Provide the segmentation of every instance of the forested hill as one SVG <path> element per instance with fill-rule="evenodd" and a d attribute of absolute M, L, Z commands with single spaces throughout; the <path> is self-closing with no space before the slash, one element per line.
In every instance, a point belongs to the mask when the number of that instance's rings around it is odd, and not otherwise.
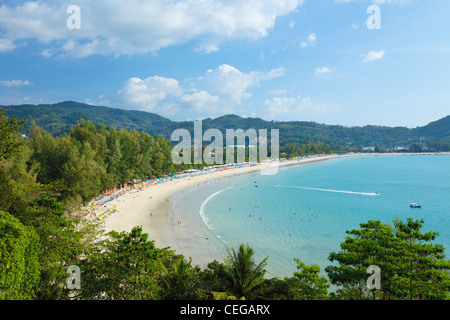
<path fill-rule="evenodd" d="M 295 143 L 300 145 L 309 141 L 320 141 L 335 147 L 346 148 L 365 146 L 378 146 L 386 148 L 391 148 L 397 146 L 407 146 L 418 143 L 435 145 L 450 143 L 450 115 L 425 126 L 412 129 L 404 127 L 390 127 L 369 125 L 362 127 L 348 127 L 337 125 L 329 125 L 303 121 L 268 121 L 258 118 L 245 118 L 235 115 L 226 115 L 215 119 L 204 119 L 202 123 L 203 129 L 216 128 L 224 132 L 228 129 L 280 129 L 280 144 Z M 146 132 L 152 135 L 161 134 L 167 138 L 177 128 L 185 128 L 193 132 L 193 122 L 189 121 L 176 122 L 153 113 L 146 112 L 111 108 L 102 106 L 96 106 L 70 101 L 54 104 L 5 106 L 7 115 L 10 116 L 15 115 L 20 119 L 28 115 L 28 121 L 25 127 L 26 134 L 29 129 L 31 120 L 55 136 L 65 133 L 81 119 L 85 119 L 97 125 L 101 123 L 109 126 Z"/>
<path fill-rule="evenodd" d="M 34 120 L 36 124 L 43 128 L 55 136 L 69 132 L 70 127 L 76 125 L 81 118 L 96 124 L 102 123 L 108 126 L 113 126 L 117 128 L 132 129 L 139 131 L 144 131 L 152 135 L 161 133 L 161 128 L 165 128 L 172 125 L 172 121 L 156 114 L 140 111 L 132 111 L 101 106 L 95 106 L 71 101 L 61 102 L 62 103 L 53 104 L 5 106 L 7 116 L 16 115 L 20 120 L 28 115 L 28 121 L 24 127 L 27 132 L 30 126 L 30 120 Z"/>

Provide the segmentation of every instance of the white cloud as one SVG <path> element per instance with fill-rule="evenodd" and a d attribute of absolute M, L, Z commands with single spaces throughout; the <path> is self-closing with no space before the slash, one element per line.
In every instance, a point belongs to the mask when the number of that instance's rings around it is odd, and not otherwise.
<path fill-rule="evenodd" d="M 156 113 L 168 117 L 176 116 L 180 118 L 189 114 L 189 118 L 205 117 L 230 113 L 242 114 L 242 104 L 252 96 L 251 89 L 263 82 L 283 76 L 285 72 L 284 68 L 279 68 L 264 72 L 253 71 L 245 73 L 232 66 L 224 64 L 214 69 L 207 70 L 204 75 L 193 79 L 185 79 L 180 82 L 176 79 L 153 76 L 143 79 L 135 77 L 128 79 L 116 95 L 106 99 L 102 98 L 103 104 L 114 105 Z M 186 83 L 182 87 L 181 83 Z"/>
<path fill-rule="evenodd" d="M 201 44 L 201 45 L 197 47 L 194 51 L 197 52 L 202 52 L 208 54 L 212 52 L 216 52 L 220 50 L 219 49 L 217 45 L 213 44 Z"/>
<path fill-rule="evenodd" d="M 26 80 L 6 80 L 4 81 L 0 81 L 0 85 L 2 85 L 8 87 L 13 87 L 28 86 L 32 84 L 30 81 Z"/>
<path fill-rule="evenodd" d="M 8 39 L 0 39 L 0 52 L 5 52 L 14 50 L 16 46 L 14 45 L 13 41 L 12 41 Z"/>
<path fill-rule="evenodd" d="M 315 73 L 316 76 L 318 76 L 329 73 L 336 71 L 333 69 L 331 69 L 327 67 L 318 67 L 320 68 L 316 68 Z"/>
<path fill-rule="evenodd" d="M 191 94 L 182 95 L 181 100 L 183 102 L 192 104 L 196 107 L 200 108 L 204 108 L 212 105 L 218 102 L 219 98 L 218 96 L 212 96 L 208 93 L 205 91 L 201 91 Z"/>
<path fill-rule="evenodd" d="M 283 97 L 274 97 L 274 98 L 265 100 L 264 105 L 266 108 L 266 112 L 271 116 L 268 116 L 272 119 L 275 118 L 277 114 L 285 114 L 294 112 L 295 106 L 297 102 L 297 98 Z"/>
<path fill-rule="evenodd" d="M 367 63 L 373 61 L 383 59 L 385 55 L 385 51 L 381 50 L 376 52 L 374 51 L 370 51 L 365 57 L 363 61 L 363 63 Z"/>
<path fill-rule="evenodd" d="M 240 106 L 244 100 L 250 98 L 251 94 L 248 89 L 259 84 L 260 82 L 283 76 L 285 72 L 284 68 L 274 69 L 268 72 L 253 72 L 245 73 L 230 65 L 223 64 L 216 69 L 207 71 L 198 84 L 202 88 L 213 95 L 218 96 L 224 101 L 231 105 Z"/>
<path fill-rule="evenodd" d="M 42 43 L 49 43 L 50 41 L 64 39 L 66 27 L 65 20 L 67 17 L 61 5 L 54 1 L 53 7 L 46 4 L 40 4 L 37 2 L 28 1 L 14 6 L 10 6 L 6 4 L 0 6 L 0 27 L 5 39 L 12 42 L 28 39 L 35 39 Z M 61 24 L 61 28 L 57 26 Z"/>
<path fill-rule="evenodd" d="M 310 96 L 304 97 L 298 96 L 300 97 L 275 97 L 271 99 L 266 99 L 264 103 L 264 108 L 267 119 L 290 120 L 302 120 L 303 117 L 308 116 L 325 116 L 334 113 L 339 109 L 335 106 L 327 103 L 318 103 L 312 98 Z"/>
<path fill-rule="evenodd" d="M 317 38 L 317 37 L 315 33 L 309 34 L 306 41 L 301 41 L 300 46 L 302 48 L 304 48 L 308 46 L 308 45 L 313 46 L 316 44 Z"/>
<path fill-rule="evenodd" d="M 294 12 L 305 0 L 254 0 L 242 1 L 200 0 L 167 1 L 151 0 L 135 0 L 131 3 L 126 0 L 95 0 L 77 0 L 77 4 L 81 9 L 81 30 L 69 30 L 65 24 L 69 16 L 66 12 L 68 4 L 64 4 L 57 0 L 39 0 L 16 4 L 11 3 L 0 5 L 0 51 L 14 50 L 16 44 L 36 40 L 45 45 L 42 52 L 46 57 L 65 55 L 76 57 L 84 57 L 95 54 L 104 55 L 129 55 L 156 52 L 163 48 L 192 42 L 197 43 L 196 50 L 207 53 L 217 51 L 221 42 L 236 39 L 258 39 L 266 36 L 274 26 L 277 18 Z"/>
<path fill-rule="evenodd" d="M 141 110 L 155 112 L 159 102 L 160 101 L 173 96 L 177 97 L 182 94 L 182 88 L 180 88 L 177 80 L 169 78 L 155 76 L 153 77 L 149 77 L 143 80 L 139 78 L 135 77 L 129 79 L 121 90 L 119 90 L 118 95 L 129 107 L 135 107 Z"/>
<path fill-rule="evenodd" d="M 315 33 L 313 33 L 309 35 L 307 39 L 309 44 L 312 45 L 314 45 L 317 39 L 317 37 Z"/>

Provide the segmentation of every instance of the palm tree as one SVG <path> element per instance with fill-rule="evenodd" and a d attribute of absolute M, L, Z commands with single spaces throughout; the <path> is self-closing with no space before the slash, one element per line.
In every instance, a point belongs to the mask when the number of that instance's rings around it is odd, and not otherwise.
<path fill-rule="evenodd" d="M 244 297 L 249 298 L 254 297 L 264 280 L 264 276 L 265 272 L 264 268 L 266 265 L 268 257 L 262 260 L 257 266 L 253 258 L 254 250 L 247 245 L 241 244 L 237 253 L 232 248 L 232 253 L 227 249 L 229 255 L 228 259 L 224 259 L 226 264 L 226 271 L 232 292 L 238 297 Z"/>

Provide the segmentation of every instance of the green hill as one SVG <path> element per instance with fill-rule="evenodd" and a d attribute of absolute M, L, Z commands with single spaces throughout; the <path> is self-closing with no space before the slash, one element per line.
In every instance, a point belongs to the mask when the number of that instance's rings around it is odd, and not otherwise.
<path fill-rule="evenodd" d="M 26 105 L 6 106 L 7 116 L 16 115 L 19 119 L 28 116 L 29 120 L 33 120 L 40 126 L 47 130 L 53 135 L 60 135 L 68 131 L 70 127 L 77 124 L 80 119 L 88 120 L 96 124 L 101 123 L 118 128 L 131 129 L 148 132 L 153 135 L 160 133 L 161 128 L 171 125 L 172 121 L 156 114 L 140 111 L 133 111 L 120 109 L 116 109 L 102 106 L 96 106 L 70 101 L 48 105 L 47 104 L 37 105 Z M 25 130 L 28 130 L 30 123 L 28 120 Z"/>
<path fill-rule="evenodd" d="M 418 133 L 422 136 L 428 137 L 432 137 L 436 139 L 450 139 L 450 115 L 439 120 L 432 122 L 425 126 L 420 128 L 416 129 Z"/>
<path fill-rule="evenodd" d="M 235 115 L 226 115 L 213 119 L 207 118 L 202 121 L 203 131 L 214 127 L 225 133 L 225 129 L 280 129 L 280 144 L 295 143 L 300 145 L 309 141 L 320 141 L 328 144 L 336 148 L 349 148 L 363 146 L 379 146 L 385 148 L 391 148 L 397 146 L 407 146 L 421 141 L 423 144 L 450 143 L 450 115 L 425 126 L 416 128 L 376 126 L 370 125 L 362 127 L 348 127 L 337 125 L 328 125 L 305 121 L 268 121 L 258 118 L 246 118 Z M 71 101 L 53 104 L 5 106 L 8 116 L 16 115 L 19 119 L 28 116 L 29 120 L 32 120 L 55 136 L 65 133 L 81 119 L 88 120 L 95 124 L 101 123 L 118 128 L 133 129 L 146 132 L 152 135 L 161 134 L 167 139 L 176 128 L 186 128 L 193 134 L 193 121 L 176 122 L 153 113 L 89 105 Z M 31 122 L 27 121 L 24 131 L 28 131 Z"/>

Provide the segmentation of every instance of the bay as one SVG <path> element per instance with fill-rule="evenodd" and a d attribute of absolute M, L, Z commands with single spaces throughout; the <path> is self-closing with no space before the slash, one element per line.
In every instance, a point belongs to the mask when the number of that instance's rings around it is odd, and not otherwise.
<path fill-rule="evenodd" d="M 201 215 L 204 225 L 219 241 L 224 248 L 236 248 L 243 242 L 254 249 L 256 262 L 269 256 L 266 269 L 269 277 L 292 276 L 296 268 L 295 257 L 308 265 L 317 264 L 322 269 L 331 264 L 327 259 L 330 253 L 340 250 L 339 244 L 345 240 L 347 230 L 359 228 L 359 224 L 371 220 L 380 220 L 384 223 L 390 223 L 397 218 L 405 221 L 407 217 L 424 220 L 423 231 L 436 231 L 440 234 L 435 242 L 443 244 L 448 255 L 450 245 L 450 155 L 382 155 L 333 159 L 290 167 L 281 167 L 278 173 L 272 176 L 262 176 L 258 172 L 216 181 L 191 192 L 188 204 Z M 409 208 L 412 202 L 421 204 L 422 208 Z"/>

